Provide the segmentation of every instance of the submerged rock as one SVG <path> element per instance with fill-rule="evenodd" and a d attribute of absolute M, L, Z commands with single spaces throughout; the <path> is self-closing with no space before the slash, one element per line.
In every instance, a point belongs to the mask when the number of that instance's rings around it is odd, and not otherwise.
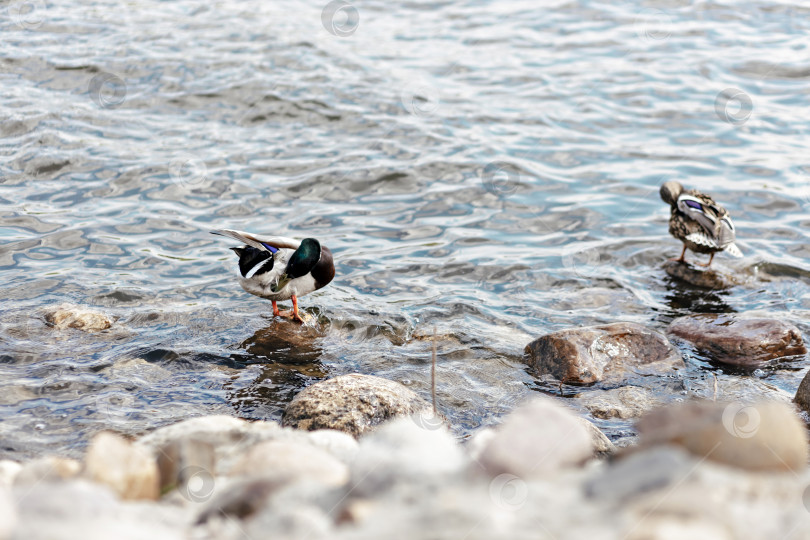
<path fill-rule="evenodd" d="M 615 381 L 626 379 L 629 374 L 645 374 L 664 373 L 683 366 L 681 355 L 663 334 L 635 323 L 621 322 L 607 325 L 568 329 L 552 333 L 537 339 L 525 347 L 524 360 L 542 375 L 548 373 L 564 383 L 587 384 L 607 380 Z"/>
<path fill-rule="evenodd" d="M 400 383 L 374 376 L 358 374 L 350 374 L 319 382 L 301 391 L 288 405 L 283 415 L 282 425 L 306 430 L 333 429 L 345 432 L 357 437 L 374 428 L 385 421 L 398 416 L 407 416 L 432 410 L 428 402 Z"/>
<path fill-rule="evenodd" d="M 590 391 L 577 396 L 578 401 L 596 418 L 603 419 L 610 419 L 614 418 L 625 419 L 638 417 L 659 405 L 660 401 L 655 396 L 653 392 L 645 388 L 634 386 L 628 386 L 604 391 Z"/>
<path fill-rule="evenodd" d="M 107 314 L 76 305 L 65 303 L 50 309 L 46 311 L 45 316 L 46 321 L 54 327 L 58 329 L 74 328 L 89 332 L 105 330 L 112 326 L 113 320 Z"/>
<path fill-rule="evenodd" d="M 752 366 L 781 357 L 805 354 L 807 350 L 803 342 L 801 331 L 790 323 L 771 319 L 755 318 L 746 319 L 727 314 L 698 314 L 678 318 L 671 322 L 668 332 L 690 343 L 716 361 L 743 366 Z"/>
<path fill-rule="evenodd" d="M 663 266 L 666 273 L 672 277 L 682 280 L 694 286 L 709 289 L 722 290 L 730 288 L 740 282 L 732 276 L 720 273 L 713 269 L 709 268 L 698 268 L 689 264 L 673 261 L 667 261 Z"/>
<path fill-rule="evenodd" d="M 152 456 L 142 448 L 133 445 L 118 435 L 107 432 L 101 432 L 94 437 L 85 456 L 85 476 L 92 481 L 109 486 L 123 499 L 127 500 L 150 499 L 158 499 L 160 485 L 158 467 Z"/>
<path fill-rule="evenodd" d="M 576 415 L 550 398 L 535 398 L 509 414 L 482 450 L 478 460 L 491 475 L 510 474 L 520 477 L 540 477 L 567 467 L 578 466 L 594 455 L 591 430 Z"/>
<path fill-rule="evenodd" d="M 637 451 L 664 444 L 672 444 L 680 446 L 696 456 L 744 469 L 763 471 L 801 471 L 807 466 L 808 446 L 806 429 L 791 407 L 783 403 L 767 401 L 746 405 L 738 402 L 725 404 L 705 401 L 692 401 L 668 405 L 646 414 L 636 423 L 639 434 L 638 446 L 632 450 Z"/>

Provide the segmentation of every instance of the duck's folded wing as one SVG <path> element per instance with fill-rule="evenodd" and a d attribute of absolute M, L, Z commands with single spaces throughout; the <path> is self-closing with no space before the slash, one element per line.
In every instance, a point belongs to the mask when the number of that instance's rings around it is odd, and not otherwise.
<path fill-rule="evenodd" d="M 272 236 L 258 235 L 251 233 L 241 231 L 226 229 L 211 230 L 210 233 L 225 236 L 232 238 L 250 246 L 260 249 L 274 251 L 271 247 L 277 249 L 287 248 L 292 249 L 297 249 L 301 243 L 297 240 L 279 236 Z"/>
<path fill-rule="evenodd" d="M 722 248 L 734 242 L 736 238 L 736 232 L 734 226 L 725 209 L 713 203 L 710 199 L 704 200 L 684 193 L 678 199 L 678 209 L 684 214 L 698 223 L 713 247 Z M 704 245 L 710 245 L 701 241 L 692 240 Z"/>

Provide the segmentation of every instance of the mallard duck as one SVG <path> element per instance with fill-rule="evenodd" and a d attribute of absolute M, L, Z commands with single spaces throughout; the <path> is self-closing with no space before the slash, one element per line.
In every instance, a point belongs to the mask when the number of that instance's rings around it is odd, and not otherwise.
<path fill-rule="evenodd" d="M 331 282 L 335 274 L 335 270 L 331 251 L 314 238 L 307 238 L 300 241 L 284 237 L 270 236 L 262 236 L 236 230 L 220 229 L 210 233 L 229 237 L 244 243 L 244 246 L 231 248 L 238 256 L 239 283 L 246 292 L 272 301 L 273 312 L 274 316 L 290 316 L 294 321 L 303 322 L 298 310 L 298 298 L 321 288 Z M 290 300 L 294 303 L 292 312 L 280 312 L 276 302 Z"/>
<path fill-rule="evenodd" d="M 736 233 L 735 227 L 726 209 L 716 203 L 711 197 L 696 190 L 685 190 L 679 182 L 669 181 L 661 185 L 660 192 L 661 199 L 671 206 L 671 215 L 669 223 L 669 233 L 684 243 L 683 250 L 677 262 L 685 262 L 685 253 L 687 248 L 694 252 L 711 254 L 709 261 L 704 266 L 709 267 L 716 252 L 724 251 L 736 257 L 743 257 L 735 243 Z"/>

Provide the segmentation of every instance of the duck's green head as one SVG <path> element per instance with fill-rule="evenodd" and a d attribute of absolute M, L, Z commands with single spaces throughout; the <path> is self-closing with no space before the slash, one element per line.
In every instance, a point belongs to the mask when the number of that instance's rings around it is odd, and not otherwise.
<path fill-rule="evenodd" d="M 678 197 L 683 193 L 683 186 L 679 183 L 675 181 L 668 181 L 663 184 L 660 189 L 660 196 L 662 200 L 674 208 L 677 204 Z"/>

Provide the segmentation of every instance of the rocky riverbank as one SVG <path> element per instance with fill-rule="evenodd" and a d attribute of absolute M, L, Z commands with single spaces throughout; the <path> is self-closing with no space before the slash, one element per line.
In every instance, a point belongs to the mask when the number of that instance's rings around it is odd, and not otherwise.
<path fill-rule="evenodd" d="M 496 428 L 484 430 L 465 443 L 459 443 L 441 422 L 426 423 L 420 413 L 388 419 L 357 437 L 331 429 L 298 430 L 270 422 L 250 422 L 226 416 L 200 417 L 161 428 L 131 442 L 109 432 L 95 436 L 82 462 L 53 457 L 22 463 L 0 461 L 0 538 L 41 539 L 233 539 L 256 538 L 312 539 L 474 539 L 585 538 L 648 539 L 689 538 L 734 539 L 810 538 L 810 475 L 806 467 L 808 451 L 805 428 L 790 405 L 768 402 L 745 405 L 737 403 L 691 402 L 650 412 L 639 419 L 639 444 L 605 455 L 584 421 L 555 399 L 540 396 L 519 407 Z"/>

